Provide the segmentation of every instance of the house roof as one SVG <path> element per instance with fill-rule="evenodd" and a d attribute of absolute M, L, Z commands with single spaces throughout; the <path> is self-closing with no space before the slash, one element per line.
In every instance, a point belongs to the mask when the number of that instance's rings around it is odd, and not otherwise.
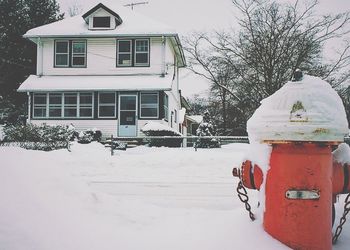
<path fill-rule="evenodd" d="M 52 37 L 63 36 L 67 37 L 82 36 L 86 37 L 107 36 L 115 36 L 142 35 L 177 35 L 177 32 L 172 28 L 134 11 L 132 11 L 125 7 L 114 3 L 109 3 L 105 5 L 100 3 L 81 16 L 80 15 L 66 18 L 62 20 L 34 28 L 26 32 L 23 36 L 28 38 L 39 37 Z M 101 7 L 119 16 L 123 19 L 123 23 L 111 30 L 106 29 L 104 30 L 89 30 L 88 24 L 85 22 L 84 17 L 92 11 Z"/>
<path fill-rule="evenodd" d="M 18 92 L 33 92 L 46 91 L 44 92 L 53 91 L 96 91 L 142 91 L 171 90 L 172 80 L 172 75 L 167 75 L 164 77 L 157 75 L 134 75 L 130 76 L 126 75 L 122 76 L 53 76 L 41 76 L 31 75 L 18 87 Z"/>
<path fill-rule="evenodd" d="M 203 120 L 203 116 L 201 115 L 192 115 L 190 116 L 186 116 L 187 118 L 188 119 L 193 122 L 200 124 Z"/>
<path fill-rule="evenodd" d="M 180 60 L 180 67 L 186 65 L 186 63 L 181 44 L 176 30 L 166 25 L 129 9 L 116 3 L 109 3 L 101 4 L 101 3 L 89 9 L 86 13 L 81 16 L 80 15 L 68 18 L 28 30 L 24 35 L 25 38 L 28 38 L 35 42 L 37 38 L 41 38 L 80 37 L 86 38 L 91 37 L 119 37 L 142 36 L 146 36 L 150 37 L 155 36 L 159 36 L 170 37 L 175 45 L 174 48 Z M 90 14 L 99 8 L 102 8 L 109 12 L 113 15 L 117 15 L 123 22 L 114 29 L 90 30 L 88 25 L 83 18 Z"/>

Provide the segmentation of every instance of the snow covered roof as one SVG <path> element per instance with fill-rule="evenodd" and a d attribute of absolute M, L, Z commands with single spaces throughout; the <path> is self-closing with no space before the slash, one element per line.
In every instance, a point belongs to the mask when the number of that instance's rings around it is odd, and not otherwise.
<path fill-rule="evenodd" d="M 176 30 L 160 22 L 158 22 L 150 18 L 138 13 L 118 4 L 109 2 L 103 4 L 99 4 L 92 7 L 85 14 L 67 18 L 28 30 L 24 35 L 24 37 L 36 42 L 36 38 L 56 38 L 71 37 L 69 38 L 80 37 L 84 38 L 93 37 L 116 37 L 145 36 L 149 37 L 160 36 L 169 37 L 173 40 L 175 53 L 177 54 L 180 63 L 180 67 L 187 65 L 181 43 Z M 86 21 L 87 15 L 91 14 L 90 12 L 95 10 L 97 8 L 101 8 L 101 6 L 114 16 L 120 19 L 120 22 L 115 29 L 89 29 L 89 25 Z"/>
<path fill-rule="evenodd" d="M 131 91 L 142 90 L 171 90 L 172 80 L 172 76 L 167 74 L 164 78 L 158 75 L 116 76 L 42 76 L 30 75 L 20 86 L 18 89 L 19 92 L 44 91 L 92 91 L 115 90 Z"/>
<path fill-rule="evenodd" d="M 250 141 L 262 142 L 263 141 L 321 141 L 340 142 L 344 140 L 344 135 L 348 134 L 348 124 L 344 107 L 342 101 L 335 90 L 325 81 L 316 77 L 305 75 L 302 80 L 294 82 L 290 81 L 272 95 L 262 101 L 260 106 L 249 120 L 247 124 L 247 129 Z"/>
<path fill-rule="evenodd" d="M 190 115 L 192 116 L 187 116 L 188 119 L 199 124 L 203 121 L 203 116 L 201 115 Z"/>
<path fill-rule="evenodd" d="M 27 31 L 24 37 L 30 38 L 39 37 L 57 37 L 61 36 L 68 37 L 82 36 L 86 37 L 107 36 L 119 36 L 142 35 L 166 35 L 177 36 L 176 30 L 168 26 L 147 17 L 118 4 L 112 3 L 104 3 L 103 6 L 105 6 L 110 10 L 118 14 L 123 21 L 119 26 L 111 30 L 107 29 L 101 30 L 89 30 L 88 25 L 83 18 L 89 11 L 82 16 L 80 15 L 68 18 L 32 29 Z M 96 5 L 92 10 L 99 5 Z"/>

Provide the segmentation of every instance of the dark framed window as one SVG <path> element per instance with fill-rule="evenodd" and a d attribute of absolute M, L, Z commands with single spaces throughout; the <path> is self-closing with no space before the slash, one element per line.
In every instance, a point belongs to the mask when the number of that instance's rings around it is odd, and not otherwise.
<path fill-rule="evenodd" d="M 132 66 L 132 40 L 118 40 L 117 43 L 117 66 Z"/>
<path fill-rule="evenodd" d="M 35 93 L 33 96 L 33 118 L 50 118 L 54 119 L 61 118 L 59 119 L 84 118 L 93 118 L 93 93 L 89 92 L 84 92 L 80 93 Z"/>
<path fill-rule="evenodd" d="M 50 93 L 49 96 L 48 101 L 49 99 L 49 104 L 48 108 L 49 112 L 49 117 L 51 118 L 55 117 L 54 118 L 62 117 L 62 94 L 60 93 Z"/>
<path fill-rule="evenodd" d="M 33 117 L 36 118 L 44 118 L 46 117 L 47 105 L 47 97 L 46 93 L 42 94 L 34 94 L 33 97 Z"/>
<path fill-rule="evenodd" d="M 135 66 L 148 66 L 149 64 L 149 40 L 147 39 L 138 39 L 136 40 L 135 41 L 135 59 L 134 57 Z"/>
<path fill-rule="evenodd" d="M 77 94 L 75 93 L 64 93 L 64 117 L 77 117 L 77 112 L 78 102 Z"/>
<path fill-rule="evenodd" d="M 86 67 L 87 56 L 86 41 L 82 40 L 55 40 L 54 58 L 54 66 L 57 67 Z"/>
<path fill-rule="evenodd" d="M 146 67 L 150 65 L 150 43 L 149 39 L 123 39 L 121 40 L 117 40 L 117 67 Z"/>
<path fill-rule="evenodd" d="M 80 93 L 79 96 L 79 117 L 84 118 L 92 118 L 93 116 L 93 94 L 91 93 Z"/>
<path fill-rule="evenodd" d="M 84 41 L 72 41 L 72 66 L 75 67 L 85 67 L 86 65 L 86 42 Z"/>
<path fill-rule="evenodd" d="M 111 24 L 110 20 L 111 20 L 109 16 L 104 16 L 102 17 L 93 17 L 93 28 L 110 28 L 110 22 Z"/>
<path fill-rule="evenodd" d="M 116 117 L 116 93 L 114 92 L 100 92 L 98 98 L 99 103 L 98 106 L 98 117 L 103 118 L 112 118 Z"/>
<path fill-rule="evenodd" d="M 141 118 L 158 118 L 159 114 L 159 108 L 158 110 L 159 104 L 159 97 L 158 93 L 141 93 L 140 108 L 141 110 L 140 115 L 141 113 Z"/>
<path fill-rule="evenodd" d="M 68 67 L 69 65 L 69 41 L 55 41 L 55 66 L 58 67 Z"/>

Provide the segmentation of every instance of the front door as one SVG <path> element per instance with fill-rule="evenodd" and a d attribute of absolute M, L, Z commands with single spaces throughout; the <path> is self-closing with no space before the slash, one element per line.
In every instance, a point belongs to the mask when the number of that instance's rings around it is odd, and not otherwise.
<path fill-rule="evenodd" d="M 122 94 L 120 95 L 119 96 L 119 128 L 118 135 L 121 137 L 132 137 L 137 135 L 137 95 L 126 94 Z"/>

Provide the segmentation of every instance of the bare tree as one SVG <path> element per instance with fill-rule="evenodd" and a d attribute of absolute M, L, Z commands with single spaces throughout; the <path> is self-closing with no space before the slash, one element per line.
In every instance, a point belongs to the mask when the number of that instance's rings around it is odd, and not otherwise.
<path fill-rule="evenodd" d="M 77 0 L 73 0 L 75 1 L 72 1 L 69 7 L 68 12 L 70 17 L 72 17 L 78 15 L 82 12 L 83 8 L 81 3 Z"/>
<path fill-rule="evenodd" d="M 240 29 L 227 32 L 216 32 L 212 35 L 202 34 L 195 34 L 185 41 L 185 48 L 189 56 L 189 68 L 195 73 L 207 78 L 213 84 L 230 94 L 235 106 L 242 111 L 242 115 L 249 116 L 256 108 L 262 99 L 272 94 L 291 78 L 294 72 L 298 68 L 329 80 L 337 88 L 345 81 L 349 79 L 350 73 L 347 69 L 350 63 L 350 47 L 348 42 L 340 53 L 338 59 L 333 63 L 326 63 L 322 55 L 325 43 L 333 39 L 339 39 L 350 32 L 350 13 L 343 13 L 335 15 L 318 16 L 314 13 L 318 2 L 314 0 L 303 4 L 297 0 L 292 4 L 283 4 L 268 0 L 232 0 L 233 5 L 240 13 L 237 20 Z"/>

